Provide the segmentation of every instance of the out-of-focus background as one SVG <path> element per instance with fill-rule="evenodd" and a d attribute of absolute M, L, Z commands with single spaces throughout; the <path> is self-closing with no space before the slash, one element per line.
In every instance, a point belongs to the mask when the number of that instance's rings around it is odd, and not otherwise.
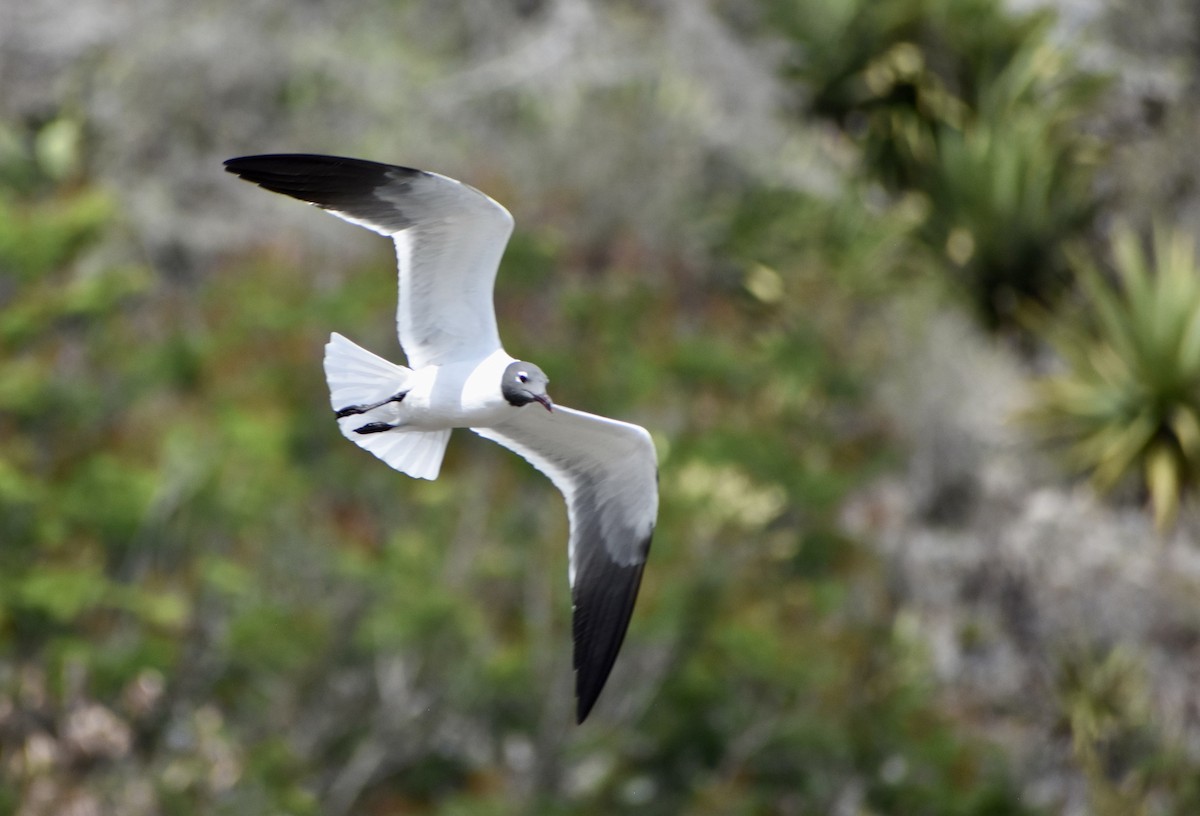
<path fill-rule="evenodd" d="M 1200 475 L 1200 276 L 1194 251 L 1200 211 L 1200 20 L 1193 2 L 918 0 L 350 0 L 330 4 L 254 0 L 44 0 L 0 3 L 0 812 L 21 814 L 770 814 L 1018 816 L 1200 814 L 1200 517 L 1187 497 Z M 457 433 L 438 482 L 410 481 L 344 441 L 331 418 L 319 358 L 330 330 L 397 359 L 390 243 L 222 173 L 222 158 L 277 150 L 338 153 L 433 169 L 470 182 L 504 203 L 518 220 L 495 298 L 507 349 L 547 370 L 560 402 L 644 424 L 661 454 L 661 517 L 632 627 L 608 688 L 585 726 L 573 725 L 565 510 L 550 484 L 508 451 Z"/>

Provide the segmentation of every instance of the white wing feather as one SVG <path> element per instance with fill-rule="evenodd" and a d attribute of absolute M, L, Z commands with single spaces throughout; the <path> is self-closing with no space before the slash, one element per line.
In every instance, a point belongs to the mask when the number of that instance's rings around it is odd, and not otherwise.
<path fill-rule="evenodd" d="M 226 169 L 265 188 L 312 203 L 349 222 L 393 238 L 396 248 L 399 279 L 397 325 L 400 341 L 411 367 L 485 358 L 501 347 L 494 313 L 493 288 L 498 266 L 514 225 L 507 209 L 476 189 L 440 174 L 355 159 L 314 155 L 266 155 L 227 160 Z"/>
<path fill-rule="evenodd" d="M 558 406 L 550 414 L 533 405 L 518 409 L 513 419 L 493 427 L 470 429 L 518 453 L 547 476 L 565 496 L 570 527 L 569 570 L 573 601 L 574 663 L 576 671 L 577 719 L 583 722 L 608 678 L 628 626 L 655 524 L 658 502 L 656 453 L 651 437 L 642 427 Z"/>

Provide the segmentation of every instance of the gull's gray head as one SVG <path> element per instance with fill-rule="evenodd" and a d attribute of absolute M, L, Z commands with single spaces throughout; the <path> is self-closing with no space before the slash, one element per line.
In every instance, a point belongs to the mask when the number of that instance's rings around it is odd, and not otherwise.
<path fill-rule="evenodd" d="M 519 407 L 537 401 L 548 411 L 552 411 L 553 404 L 546 390 L 549 380 L 545 373 L 536 365 L 523 361 L 515 361 L 506 368 L 501 383 L 501 390 L 504 397 L 510 404 Z"/>

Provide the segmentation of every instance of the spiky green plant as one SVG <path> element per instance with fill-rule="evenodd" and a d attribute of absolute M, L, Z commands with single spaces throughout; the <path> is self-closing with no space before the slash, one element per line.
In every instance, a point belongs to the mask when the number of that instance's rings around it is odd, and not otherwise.
<path fill-rule="evenodd" d="M 1031 419 L 1064 444 L 1068 462 L 1091 476 L 1098 489 L 1107 490 L 1128 479 L 1140 479 L 1149 495 L 1156 524 L 1161 531 L 1173 524 L 1183 494 L 1195 488 L 1200 477 L 1200 271 L 1196 264 L 1194 238 L 1179 229 L 1155 228 L 1152 239 L 1153 255 L 1148 256 L 1137 234 L 1125 226 L 1113 232 L 1112 257 L 1116 286 L 1083 257 L 1074 256 L 1085 312 L 1078 322 L 1042 322 L 1047 338 L 1065 361 L 1065 370 L 1037 383 Z"/>

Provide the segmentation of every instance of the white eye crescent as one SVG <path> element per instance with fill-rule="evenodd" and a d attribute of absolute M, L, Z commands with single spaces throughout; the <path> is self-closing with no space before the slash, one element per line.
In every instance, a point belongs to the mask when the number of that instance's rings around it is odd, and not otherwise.
<path fill-rule="evenodd" d="M 527 372 L 521 371 L 523 372 L 518 372 L 517 379 L 522 383 L 527 383 L 529 378 Z"/>

